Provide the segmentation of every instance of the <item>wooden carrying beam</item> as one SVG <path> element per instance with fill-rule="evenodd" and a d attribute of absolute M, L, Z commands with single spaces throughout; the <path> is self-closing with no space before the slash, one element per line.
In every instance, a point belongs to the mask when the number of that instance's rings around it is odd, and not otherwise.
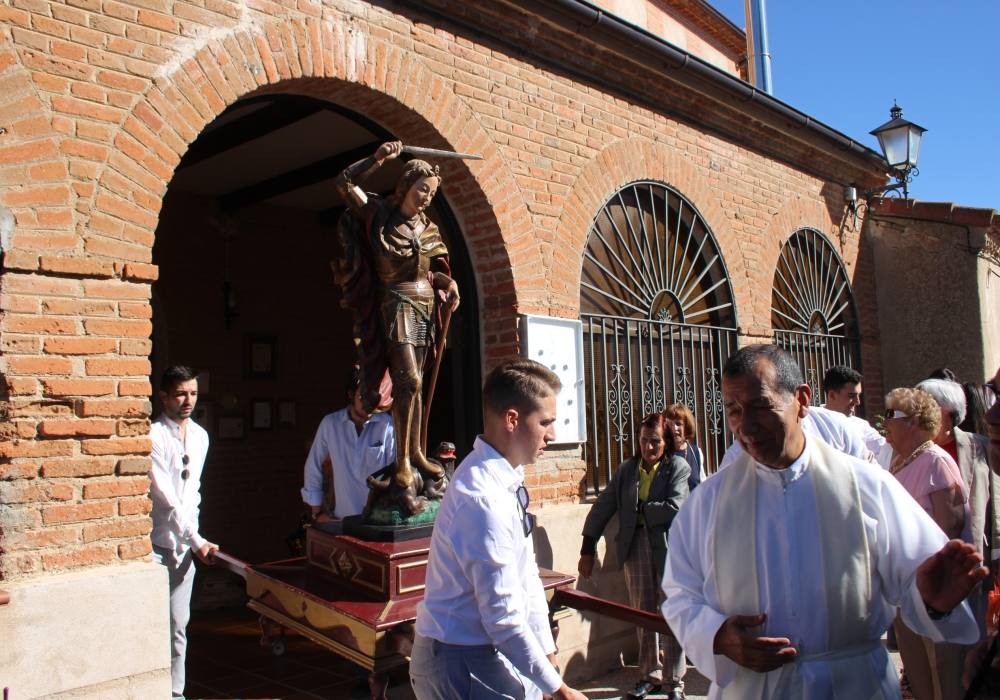
<path fill-rule="evenodd" d="M 663 634 L 670 630 L 661 614 L 629 607 L 625 605 L 593 596 L 578 590 L 566 588 L 557 588 L 552 600 L 553 604 L 560 605 L 578 610 L 582 612 L 592 612 L 628 623 L 645 629 Z"/>
<path fill-rule="evenodd" d="M 215 566 L 226 569 L 238 575 L 244 579 L 247 579 L 247 570 L 248 564 L 244 561 L 227 554 L 221 551 L 217 551 L 213 554 L 211 563 Z"/>
<path fill-rule="evenodd" d="M 0 590 L 0 606 L 8 604 L 10 601 L 10 594 L 6 591 Z"/>

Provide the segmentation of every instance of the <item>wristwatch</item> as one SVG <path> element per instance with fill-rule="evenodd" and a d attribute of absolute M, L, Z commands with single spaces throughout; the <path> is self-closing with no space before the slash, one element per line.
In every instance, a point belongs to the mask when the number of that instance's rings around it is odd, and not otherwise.
<path fill-rule="evenodd" d="M 925 603 L 925 609 L 928 615 L 931 620 L 941 620 L 945 619 L 950 616 L 952 611 L 942 612 Z"/>

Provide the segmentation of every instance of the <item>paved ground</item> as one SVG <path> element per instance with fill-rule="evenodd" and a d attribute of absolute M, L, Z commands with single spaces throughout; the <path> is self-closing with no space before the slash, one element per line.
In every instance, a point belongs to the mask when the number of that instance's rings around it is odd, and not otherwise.
<path fill-rule="evenodd" d="M 187 698 L 203 700 L 242 699 L 323 700 L 359 699 L 368 697 L 363 679 L 357 668 L 303 638 L 289 637 L 286 654 L 276 658 L 269 649 L 260 646 L 256 614 L 244 607 L 196 613 L 189 629 L 188 672 Z M 605 676 L 577 686 L 592 700 L 609 700 L 622 697 L 637 681 L 636 667 L 624 667 Z M 694 669 L 689 667 L 686 679 L 688 699 L 706 698 L 708 682 Z M 389 697 L 393 700 L 414 700 L 404 670 L 393 675 Z M 662 696 L 650 695 L 651 700 Z"/>

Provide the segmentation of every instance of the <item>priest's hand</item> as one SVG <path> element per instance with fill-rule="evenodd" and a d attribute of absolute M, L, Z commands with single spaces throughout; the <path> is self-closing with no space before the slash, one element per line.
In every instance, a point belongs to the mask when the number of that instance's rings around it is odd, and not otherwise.
<path fill-rule="evenodd" d="M 588 579 L 592 576 L 595 560 L 595 556 L 593 555 L 582 554 L 578 562 L 578 571 L 581 576 Z"/>
<path fill-rule="evenodd" d="M 716 634 L 714 642 L 714 653 L 724 655 L 739 665 L 754 671 L 763 673 L 771 671 L 794 660 L 798 652 L 787 638 L 760 637 L 750 630 L 761 625 L 766 621 L 766 614 L 755 616 L 732 616 L 725 621 Z"/>
<path fill-rule="evenodd" d="M 924 561 L 917 570 L 916 577 L 917 588 L 926 606 L 940 613 L 947 613 L 962 602 L 968 595 L 989 573 L 988 569 L 982 565 L 982 557 L 973 546 L 960 540 L 949 540 L 941 550 Z"/>

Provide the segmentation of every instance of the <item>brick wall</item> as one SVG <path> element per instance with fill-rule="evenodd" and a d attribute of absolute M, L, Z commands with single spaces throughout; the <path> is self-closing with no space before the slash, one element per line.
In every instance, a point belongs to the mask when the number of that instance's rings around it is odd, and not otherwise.
<path fill-rule="evenodd" d="M 146 482 L 150 385 L 152 249 L 165 191 L 186 148 L 227 105 L 249 93 L 292 92 L 326 98 L 370 117 L 405 141 L 484 154 L 484 161 L 444 164 L 445 191 L 469 248 L 480 294 L 481 335 L 486 366 L 517 349 L 517 312 L 576 316 L 582 252 L 591 218 L 610 194 L 634 178 L 660 179 L 674 187 L 699 208 L 718 239 L 732 276 L 742 330 L 749 338 L 768 335 L 771 278 L 781 242 L 800 226 L 816 227 L 837 244 L 857 285 L 867 373 L 878 372 L 873 287 L 858 229 L 846 215 L 840 182 L 869 166 L 845 167 L 841 158 L 789 165 L 668 114 L 634 104 L 489 40 L 473 41 L 452 29 L 351 0 L 325 2 L 195 2 L 149 0 L 140 6 L 108 0 L 14 0 L 0 7 L 0 202 L 17 217 L 12 250 L 5 253 L 0 288 L 4 409 L 10 416 L 0 448 L 2 555 L 0 577 L 16 577 L 143 556 L 148 551 Z M 545 500 L 578 499 L 586 470 L 573 450 L 543 461 L 532 478 Z M 809 174 L 827 168 L 828 178 Z"/>

